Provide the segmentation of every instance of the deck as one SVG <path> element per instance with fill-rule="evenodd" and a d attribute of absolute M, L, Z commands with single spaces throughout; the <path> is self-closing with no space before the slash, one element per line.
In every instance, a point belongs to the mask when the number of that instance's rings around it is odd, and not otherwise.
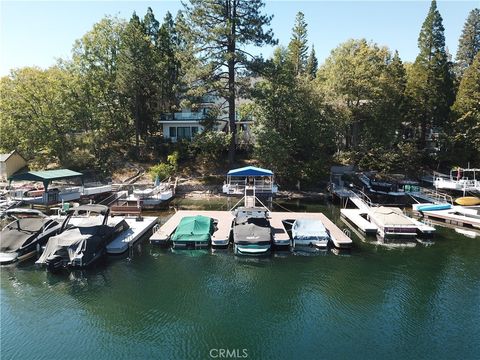
<path fill-rule="evenodd" d="M 150 239 L 151 244 L 166 245 L 179 223 L 183 217 L 200 215 L 212 218 L 217 221 L 217 230 L 212 235 L 212 246 L 228 246 L 232 222 L 234 217 L 232 213 L 228 211 L 208 211 L 186 210 L 179 210 L 171 217 L 154 233 Z"/>
<path fill-rule="evenodd" d="M 133 217 L 128 217 L 124 219 L 129 224 L 129 229 L 123 232 L 111 242 L 107 246 L 107 253 L 109 254 L 116 255 L 124 253 L 135 243 L 148 231 L 154 227 L 157 222 L 158 218 L 151 216 L 146 216 L 140 221 Z"/>
<path fill-rule="evenodd" d="M 228 245 L 228 240 L 231 228 L 232 222 L 234 218 L 231 212 L 227 211 L 194 211 L 180 210 L 171 217 L 154 233 L 150 239 L 151 244 L 165 245 L 183 217 L 199 215 L 207 216 L 217 220 L 217 230 L 212 236 L 212 246 L 224 246 Z M 322 213 L 305 213 L 283 212 L 270 212 L 270 222 L 273 232 L 273 241 L 275 246 L 286 246 L 290 245 L 290 238 L 283 224 L 283 220 L 292 221 L 302 218 L 316 219 L 321 221 L 332 236 L 332 240 L 335 246 L 339 248 L 349 248 L 352 244 L 352 240 L 328 218 Z"/>
<path fill-rule="evenodd" d="M 364 233 L 368 235 L 370 234 L 375 235 L 378 231 L 378 227 L 360 215 L 365 212 L 361 210 L 355 209 L 341 209 L 340 211 L 342 216 L 350 221 L 358 228 Z"/>

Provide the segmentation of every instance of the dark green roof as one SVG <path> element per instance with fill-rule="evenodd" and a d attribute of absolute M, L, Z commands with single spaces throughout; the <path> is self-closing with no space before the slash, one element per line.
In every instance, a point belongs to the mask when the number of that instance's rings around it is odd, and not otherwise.
<path fill-rule="evenodd" d="M 31 171 L 13 175 L 8 179 L 11 181 L 17 181 L 21 180 L 30 181 L 39 181 L 43 182 L 77 177 L 81 177 L 84 175 L 81 173 L 66 169 L 60 169 L 56 170 L 36 171 Z"/>
<path fill-rule="evenodd" d="M 176 230 L 171 239 L 172 241 L 181 242 L 209 242 L 214 229 L 213 219 L 212 218 L 199 215 L 195 216 L 191 216 L 182 218 Z"/>

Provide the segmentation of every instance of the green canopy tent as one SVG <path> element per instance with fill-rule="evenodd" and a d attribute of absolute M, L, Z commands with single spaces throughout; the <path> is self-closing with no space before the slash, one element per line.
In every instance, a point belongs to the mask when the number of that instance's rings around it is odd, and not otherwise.
<path fill-rule="evenodd" d="M 191 216 L 182 218 L 173 235 L 171 239 L 174 243 L 204 243 L 208 244 L 214 231 L 214 222 L 212 218 L 199 215 L 196 216 Z"/>
<path fill-rule="evenodd" d="M 8 178 L 9 182 L 9 188 L 13 181 L 21 181 L 42 182 L 44 187 L 45 192 L 48 196 L 48 187 L 51 182 L 55 180 L 58 180 L 74 178 L 80 178 L 81 180 L 82 188 L 84 185 L 83 173 L 76 172 L 68 169 L 60 169 L 56 170 L 32 171 L 16 174 L 15 174 Z M 48 197 L 43 200 L 48 203 Z"/>

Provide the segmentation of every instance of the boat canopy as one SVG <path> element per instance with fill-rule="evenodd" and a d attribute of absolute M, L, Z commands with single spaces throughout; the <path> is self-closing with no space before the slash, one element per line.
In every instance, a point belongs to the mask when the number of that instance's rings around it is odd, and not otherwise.
<path fill-rule="evenodd" d="M 292 227 L 292 236 L 297 239 L 325 238 L 330 237 L 324 225 L 320 220 L 312 219 L 297 219 L 294 223 Z"/>
<path fill-rule="evenodd" d="M 173 235 L 171 240 L 177 242 L 209 242 L 211 238 L 211 235 L 214 231 L 214 223 L 212 218 L 200 215 L 195 216 L 191 216 L 182 218 Z"/>
<path fill-rule="evenodd" d="M 256 167 L 252 166 L 246 166 L 248 167 L 244 167 L 230 170 L 227 174 L 229 176 L 236 176 L 240 177 L 253 176 L 273 176 L 273 172 L 270 170 Z"/>
<path fill-rule="evenodd" d="M 8 179 L 10 183 L 13 181 L 22 181 L 43 182 L 44 187 L 46 192 L 48 188 L 48 184 L 54 180 L 58 180 L 72 178 L 81 178 L 83 185 L 83 174 L 78 172 L 73 171 L 68 169 L 59 169 L 57 170 L 31 171 L 13 175 Z"/>

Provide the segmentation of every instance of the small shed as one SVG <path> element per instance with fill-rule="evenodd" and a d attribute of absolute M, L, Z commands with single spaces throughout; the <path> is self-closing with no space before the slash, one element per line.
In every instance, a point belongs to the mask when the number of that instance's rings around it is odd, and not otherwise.
<path fill-rule="evenodd" d="M 5 181 L 14 174 L 21 169 L 27 166 L 27 161 L 14 149 L 12 152 L 4 154 L 0 154 L 0 180 Z"/>

